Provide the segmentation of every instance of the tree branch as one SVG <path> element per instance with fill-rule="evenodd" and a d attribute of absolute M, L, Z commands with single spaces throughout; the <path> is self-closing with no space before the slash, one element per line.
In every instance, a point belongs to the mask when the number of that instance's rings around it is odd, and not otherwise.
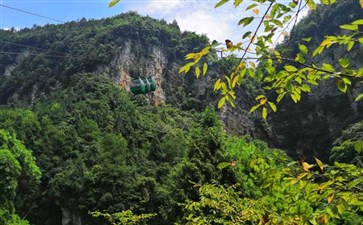
<path fill-rule="evenodd" d="M 249 48 L 253 42 L 256 36 L 258 31 L 262 24 L 265 19 L 265 18 L 272 6 L 274 2 L 273 0 L 269 5 L 267 9 L 261 19 L 251 39 L 249 43 L 245 49 L 243 54 L 241 58 L 239 63 L 237 64 L 240 64 L 243 60 L 247 53 Z M 237 71 L 238 65 L 237 65 L 234 70 L 235 73 Z"/>

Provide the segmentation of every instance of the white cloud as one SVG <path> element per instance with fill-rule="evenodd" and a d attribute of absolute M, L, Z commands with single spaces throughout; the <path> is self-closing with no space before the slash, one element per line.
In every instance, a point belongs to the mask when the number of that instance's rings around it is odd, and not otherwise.
<path fill-rule="evenodd" d="M 223 43 L 225 39 L 229 39 L 236 43 L 243 41 L 242 36 L 248 29 L 251 30 L 257 26 L 259 19 L 256 19 L 251 25 L 246 28 L 236 25 L 241 18 L 254 14 L 250 10 L 246 13 L 245 9 L 250 3 L 243 2 L 237 9 L 232 4 L 228 3 L 219 8 L 215 9 L 214 6 L 217 1 L 201 0 L 150 0 L 145 2 L 144 0 L 130 4 L 125 4 L 127 10 L 131 10 L 136 11 L 143 15 L 148 15 L 155 18 L 164 19 L 169 22 L 171 22 L 175 19 L 178 23 L 181 30 L 193 31 L 199 34 L 206 34 L 210 40 L 216 40 Z M 278 43 L 284 40 L 284 35 L 281 35 L 277 40 L 278 34 L 273 39 L 273 43 Z M 308 13 L 308 10 L 303 10 L 299 16 L 298 21 Z M 267 6 L 263 6 L 260 10 L 261 14 Z M 288 34 L 292 26 L 285 30 Z M 263 29 L 262 27 L 258 33 L 263 33 Z M 282 32 L 279 28 L 276 32 Z"/>
<path fill-rule="evenodd" d="M 237 31 L 238 27 L 235 25 L 237 20 L 232 19 L 228 16 L 224 14 L 216 14 L 210 13 L 207 9 L 194 11 L 185 15 L 177 15 L 176 19 L 181 29 L 184 30 L 194 31 L 200 34 L 205 34 L 212 40 L 216 40 L 221 41 L 225 39 L 234 39 L 238 35 Z"/>
<path fill-rule="evenodd" d="M 14 27 L 16 28 L 12 27 L 12 28 L 7 27 L 3 27 L 5 28 L 1 28 L 6 31 L 11 31 L 16 32 L 20 31 L 20 28 Z"/>
<path fill-rule="evenodd" d="M 199 1 L 177 0 L 164 0 L 160 1 L 150 1 L 146 4 L 141 5 L 141 4 L 129 6 L 128 10 L 134 10 L 143 15 L 148 15 L 157 18 L 162 18 L 170 22 L 171 22 L 175 19 L 178 23 L 181 30 L 193 31 L 199 34 L 205 34 L 212 40 L 217 40 L 221 42 L 227 39 L 235 39 L 241 35 L 241 28 L 237 26 L 237 23 L 242 15 L 243 14 L 238 15 L 241 11 L 241 9 L 235 9 L 231 4 L 224 6 L 219 9 L 215 9 L 214 6 L 215 2 L 211 1 Z"/>
<path fill-rule="evenodd" d="M 163 14 L 171 12 L 173 12 L 179 8 L 182 7 L 183 4 L 185 4 L 185 1 L 177 0 L 166 0 L 162 1 L 149 1 L 149 3 L 147 5 L 142 7 L 140 11 L 143 11 L 143 13 L 152 14 Z"/>

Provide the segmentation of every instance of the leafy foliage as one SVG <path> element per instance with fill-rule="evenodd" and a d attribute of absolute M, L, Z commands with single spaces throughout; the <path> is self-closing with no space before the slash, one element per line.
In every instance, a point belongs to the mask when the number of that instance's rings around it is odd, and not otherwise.
<path fill-rule="evenodd" d="M 187 224 L 358 224 L 362 223 L 361 210 L 362 199 L 361 190 L 361 177 L 362 170 L 352 165 L 336 163 L 332 166 L 327 165 L 316 159 L 317 165 L 311 165 L 304 161 L 299 169 L 294 162 L 286 163 L 290 161 L 280 150 L 269 151 L 260 146 L 240 140 L 232 139 L 228 147 L 233 161 L 230 164 L 230 168 L 226 168 L 234 171 L 238 180 L 234 185 L 226 185 L 208 184 L 197 186 L 201 197 L 198 201 L 188 200 L 185 205 L 188 216 L 184 218 Z M 354 218 L 354 222 L 350 223 L 351 219 Z"/>
<path fill-rule="evenodd" d="M 0 184 L 0 224 L 23 225 L 29 224 L 28 222 L 19 218 L 17 214 L 15 214 L 15 209 L 14 204 L 16 196 L 16 192 L 21 182 L 28 183 L 30 188 L 33 183 L 38 183 L 40 179 L 41 173 L 37 165 L 31 151 L 26 148 L 16 137 L 5 130 L 0 129 L 0 173 L 1 177 Z"/>
<path fill-rule="evenodd" d="M 339 26 L 345 30 L 350 30 L 349 34 L 335 36 L 333 35 L 328 36 L 314 49 L 308 48 L 308 43 L 303 43 L 297 44 L 297 52 L 295 58 L 292 54 L 291 58 L 286 55 L 286 50 L 270 49 L 274 44 L 272 40 L 275 38 L 280 38 L 287 28 L 288 25 L 297 20 L 300 12 L 304 7 L 308 7 L 312 10 L 317 10 L 316 1 L 307 1 L 303 4 L 296 1 L 286 5 L 273 1 L 268 3 L 268 8 L 265 7 L 266 1 L 262 1 L 256 0 L 247 7 L 246 11 L 253 9 L 253 13 L 257 14 L 261 11 L 265 11 L 259 22 L 254 32 L 250 30 L 243 34 L 243 38 L 247 44 L 244 47 L 242 41 L 233 46 L 225 47 L 218 47 L 218 43 L 213 43 L 206 47 L 202 51 L 195 53 L 190 53 L 186 55 L 186 60 L 193 60 L 186 64 L 180 69 L 179 73 L 188 73 L 193 66 L 197 68 L 202 64 L 208 62 L 208 56 L 216 51 L 225 52 L 230 52 L 241 51 L 242 56 L 232 72 L 228 75 L 224 75 L 215 82 L 215 90 L 221 90 L 222 97 L 217 107 L 222 107 L 225 102 L 229 102 L 231 106 L 235 106 L 234 101 L 236 98 L 235 89 L 241 82 L 246 74 L 251 77 L 261 77 L 263 73 L 263 82 L 265 91 L 271 91 L 275 92 L 275 100 L 266 98 L 262 105 L 259 96 L 255 99 L 261 103 L 254 106 L 251 110 L 252 112 L 261 107 L 262 117 L 266 118 L 269 111 L 267 107 L 261 106 L 268 102 L 270 107 L 270 111 L 276 111 L 277 108 L 274 102 L 279 103 L 285 96 L 289 96 L 295 104 L 300 101 L 303 93 L 310 93 L 312 85 L 317 87 L 323 80 L 332 79 L 336 81 L 336 85 L 339 90 L 346 93 L 353 80 L 362 81 L 362 69 L 349 67 L 350 63 L 348 59 L 342 58 L 337 59 L 341 68 L 336 68 L 329 62 L 320 62 L 318 65 L 312 62 L 312 59 L 334 44 L 345 45 L 348 52 L 353 48 L 355 44 L 362 44 L 363 40 L 361 37 L 360 28 L 363 23 L 361 19 Z M 247 27 L 252 24 L 256 27 L 255 18 L 252 16 L 246 16 L 240 20 L 238 24 Z M 229 1 L 222 0 L 216 4 L 216 8 L 220 7 Z M 321 1 L 324 5 L 333 5 L 335 1 Z M 238 7 L 242 1 L 234 1 L 234 5 Z M 304 41 L 309 42 L 312 38 L 305 38 Z M 287 40 L 285 45 L 289 45 L 291 40 Z M 259 62 L 259 66 L 254 65 L 256 60 Z M 260 32 L 260 27 L 264 28 L 263 33 Z M 360 100 L 360 94 L 355 99 Z M 281 31 L 275 33 L 276 29 Z M 295 24 L 293 28 L 292 32 L 294 32 Z"/>
<path fill-rule="evenodd" d="M 125 212 L 126 219 L 139 218 L 129 214 L 130 210 L 136 215 L 154 215 L 148 219 L 148 224 L 169 224 L 179 219 L 183 215 L 177 202 L 183 202 L 187 198 L 192 196 L 198 198 L 191 182 L 203 183 L 222 179 L 215 167 L 221 159 L 221 145 L 223 137 L 221 126 L 214 110 L 209 109 L 202 113 L 183 112 L 167 106 L 162 107 L 138 106 L 109 79 L 100 75 L 87 73 L 74 76 L 69 87 L 63 90 L 55 91 L 37 102 L 32 111 L 25 109 L 1 109 L 0 121 L 6 128 L 15 132 L 33 149 L 39 165 L 43 172 L 42 181 L 39 192 L 29 194 L 21 193 L 21 197 L 30 201 L 21 201 L 17 205 L 21 215 L 28 213 L 29 220 L 36 224 L 59 224 L 61 215 L 60 207 L 77 212 L 77 216 L 88 224 L 100 224 L 102 220 L 96 220 L 88 215 L 88 211 L 98 211 L 110 216 L 117 212 Z M 48 214 L 58 215 L 49 219 Z"/>
<path fill-rule="evenodd" d="M 331 153 L 330 160 L 334 162 L 352 163 L 360 167 L 363 167 L 362 160 L 362 152 L 363 130 L 363 126 L 362 122 L 357 122 L 348 128 L 343 131 L 341 136 L 336 141 Z"/>
<path fill-rule="evenodd" d="M 111 215 L 107 213 L 95 212 L 91 212 L 90 214 L 94 217 L 103 217 L 108 220 L 109 223 L 113 225 L 117 225 L 128 224 L 132 225 L 136 224 L 140 224 L 140 222 L 149 218 L 153 216 L 155 216 L 155 214 L 150 214 L 134 215 L 131 210 L 127 210 L 117 213 L 115 213 Z"/>

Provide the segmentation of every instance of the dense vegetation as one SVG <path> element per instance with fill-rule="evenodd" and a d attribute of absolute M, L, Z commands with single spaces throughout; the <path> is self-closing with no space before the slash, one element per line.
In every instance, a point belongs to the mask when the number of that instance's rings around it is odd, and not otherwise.
<path fill-rule="evenodd" d="M 61 210 L 68 210 L 75 214 L 79 213 L 86 224 L 98 224 L 97 220 L 94 221 L 87 215 L 88 211 L 104 210 L 114 212 L 131 209 L 136 213 L 156 213 L 155 224 L 169 224 L 180 216 L 178 212 L 182 209 L 175 202 L 183 202 L 186 198 L 197 199 L 197 194 L 191 182 L 201 183 L 221 180 L 222 175 L 217 172 L 216 165 L 223 159 L 220 150 L 223 137 L 223 132 L 215 113 L 210 108 L 201 114 L 193 114 L 179 111 L 169 107 L 138 107 L 107 78 L 90 74 L 83 74 L 72 78 L 72 86 L 51 96 L 52 101 L 44 101 L 35 105 L 33 110 L 17 108 L 17 109 L 1 109 L 1 123 L 3 127 L 25 143 L 37 159 L 37 163 L 43 172 L 39 188 L 22 190 L 16 205 L 20 214 L 36 224 L 59 224 L 62 219 Z M 14 174 L 9 179 L 22 180 Z"/>
<path fill-rule="evenodd" d="M 130 97 L 116 86 L 110 78 L 96 72 L 98 67 L 109 63 L 126 42 L 131 42 L 133 52 L 145 58 L 154 46 L 162 46 L 169 60 L 177 61 L 188 51 L 198 49 L 208 41 L 206 37 L 187 32 L 181 33 L 176 23 L 169 24 L 146 17 L 142 17 L 133 12 L 98 21 L 81 20 L 57 26 L 34 27 L 17 32 L 1 30 L 1 50 L 12 54 L 1 54 L 1 109 L 0 118 L 5 140 L 2 146 L 1 156 L 9 161 L 8 166 L 2 166 L 2 173 L 7 177 L 2 189 L 6 195 L 1 213 L 2 224 L 25 222 L 19 219 L 17 214 L 35 224 L 49 224 L 74 223 L 99 224 L 101 220 L 95 219 L 88 215 L 89 211 L 99 211 L 116 212 L 130 209 L 135 213 L 158 213 L 151 221 L 156 224 L 169 224 L 181 217 L 181 208 L 177 203 L 182 202 L 189 196 L 196 198 L 197 194 L 190 182 L 206 182 L 222 178 L 215 168 L 222 156 L 218 151 L 220 147 L 222 129 L 214 112 L 208 110 L 204 113 L 183 112 L 169 107 L 150 107 L 144 97 Z M 26 154 L 33 154 L 42 173 L 41 180 L 37 171 L 32 173 L 20 168 L 36 167 L 33 161 L 19 159 L 17 148 L 13 149 L 6 141 L 8 135 L 17 143 Z M 32 177 L 41 184 L 28 181 Z M 14 174 L 7 174 L 12 166 Z M 140 73 L 136 69 L 131 75 Z M 112 78 L 115 72 L 108 74 Z"/>
<path fill-rule="evenodd" d="M 77 22 L 71 22 L 60 25 L 47 25 L 43 27 L 34 26 L 30 29 L 26 28 L 16 32 L 0 30 L 1 41 L 0 46 L 1 51 L 10 53 L 0 55 L 0 103 L 17 106 L 28 106 L 33 104 L 34 100 L 58 88 L 64 88 L 70 85 L 72 76 L 77 73 L 94 72 L 106 65 L 109 65 L 116 55 L 121 53 L 126 44 L 131 44 L 131 50 L 135 55 L 134 64 L 130 72 L 131 77 L 145 76 L 143 68 L 139 59 L 149 59 L 155 46 L 161 48 L 168 61 L 181 61 L 187 52 L 200 49 L 209 42 L 206 36 L 200 36 L 190 32 L 181 32 L 176 22 L 171 24 L 148 17 L 142 17 L 133 11 L 113 17 L 101 20 L 88 20 L 82 19 Z M 115 80 L 118 72 L 115 67 L 106 74 Z M 170 68 L 165 72 L 165 76 L 170 75 Z M 177 99 L 180 103 L 186 100 L 185 96 L 183 99 Z M 189 93 L 178 93 L 185 95 Z"/>
<path fill-rule="evenodd" d="M 175 100 L 180 109 L 169 105 L 159 106 L 150 106 L 146 98 L 129 94 L 120 89 L 114 81 L 113 72 L 108 77 L 98 71 L 100 66 L 109 64 L 125 43 L 130 41 L 136 54 L 149 54 L 153 45 L 162 46 L 170 61 L 178 61 L 188 52 L 200 50 L 208 41 L 206 37 L 187 32 L 181 33 L 176 23 L 169 24 L 132 13 L 127 13 L 113 18 L 96 21 L 81 20 L 56 26 L 35 27 L 15 32 L 0 30 L 2 51 L 20 53 L 0 55 L 0 176 L 0 224 L 15 225 L 144 224 L 340 224 L 358 225 L 363 223 L 362 123 L 358 122 L 345 130 L 334 145 L 331 155 L 323 155 L 330 160 L 330 165 L 317 159 L 309 163 L 302 160 L 298 162 L 288 157 L 284 151 L 268 147 L 266 143 L 247 137 L 234 137 L 226 133 L 214 109 L 205 107 L 196 99 L 188 99 L 188 91 L 178 89 Z M 233 58 L 222 60 L 215 64 L 224 68 L 234 66 Z M 252 79 L 244 84 L 255 91 L 256 82 Z M 186 77 L 186 84 L 195 83 L 194 77 Z M 130 72 L 136 74 L 142 69 L 136 68 Z M 20 45 L 34 46 L 27 49 Z M 187 110 L 195 107 L 199 110 Z"/>

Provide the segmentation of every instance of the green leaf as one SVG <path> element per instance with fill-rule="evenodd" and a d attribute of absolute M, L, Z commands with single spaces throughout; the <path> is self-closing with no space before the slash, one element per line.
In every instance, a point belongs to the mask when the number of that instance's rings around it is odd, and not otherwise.
<path fill-rule="evenodd" d="M 118 3 L 119 3 L 120 0 L 112 0 L 109 4 L 108 6 L 109 8 L 112 7 Z"/>
<path fill-rule="evenodd" d="M 330 72 L 334 72 L 334 69 L 332 65 L 327 63 L 323 63 L 322 68 L 324 70 Z"/>
<path fill-rule="evenodd" d="M 321 0 L 322 3 L 326 5 L 329 5 L 329 0 Z"/>
<path fill-rule="evenodd" d="M 354 41 L 350 41 L 347 45 L 347 51 L 350 51 L 353 47 L 355 43 Z"/>
<path fill-rule="evenodd" d="M 283 18 L 283 23 L 287 23 L 291 18 L 293 16 L 290 15 L 288 15 Z"/>
<path fill-rule="evenodd" d="M 226 99 L 226 97 L 222 97 L 219 101 L 218 104 L 218 108 L 222 108 L 225 103 Z"/>
<path fill-rule="evenodd" d="M 231 106 L 234 107 L 235 107 L 235 104 L 232 96 L 232 99 L 230 96 L 226 96 L 226 98 Z"/>
<path fill-rule="evenodd" d="M 288 72 L 295 72 L 299 70 L 294 66 L 290 65 L 286 65 L 285 67 L 284 65 L 284 69 Z"/>
<path fill-rule="evenodd" d="M 227 86 L 225 82 L 221 82 L 222 93 L 224 96 L 227 92 Z"/>
<path fill-rule="evenodd" d="M 209 52 L 211 48 L 211 46 L 208 46 L 204 48 L 198 55 L 202 54 L 201 55 L 206 55 L 208 52 L 209 54 Z M 201 56 L 198 57 L 200 58 Z"/>
<path fill-rule="evenodd" d="M 244 39 L 248 37 L 249 37 L 249 35 L 253 34 L 251 33 L 253 32 L 249 31 L 247 32 L 243 35 L 242 39 Z"/>
<path fill-rule="evenodd" d="M 319 54 L 321 54 L 325 47 L 326 46 L 319 46 L 314 50 L 313 54 L 313 58 L 314 57 Z"/>
<path fill-rule="evenodd" d="M 247 11 L 259 5 L 255 3 L 250 5 L 246 8 L 246 12 Z"/>
<path fill-rule="evenodd" d="M 255 74 L 255 70 L 251 68 L 247 68 L 248 75 L 253 78 Z"/>
<path fill-rule="evenodd" d="M 263 107 L 262 112 L 262 118 L 265 119 L 267 118 L 267 108 L 265 107 Z"/>
<path fill-rule="evenodd" d="M 281 59 L 281 55 L 280 52 L 279 52 L 275 50 L 274 53 L 277 59 Z M 271 64 L 272 66 L 272 63 Z"/>
<path fill-rule="evenodd" d="M 276 112 L 277 110 L 277 109 L 276 105 L 272 102 L 268 101 L 268 103 L 270 107 L 272 110 L 272 111 Z"/>
<path fill-rule="evenodd" d="M 300 88 L 302 91 L 306 92 L 310 92 L 311 90 L 311 89 L 307 84 L 303 84 Z"/>
<path fill-rule="evenodd" d="M 254 106 L 250 109 L 250 113 L 252 113 L 253 112 L 261 106 L 262 105 L 258 104 Z"/>
<path fill-rule="evenodd" d="M 288 92 L 284 92 L 280 94 L 278 95 L 280 96 L 278 96 L 276 101 L 279 103 L 286 94 Z"/>
<path fill-rule="evenodd" d="M 315 0 L 305 0 L 305 3 L 308 5 L 309 9 L 315 10 L 316 9 L 316 5 L 314 1 Z"/>
<path fill-rule="evenodd" d="M 272 22 L 278 26 L 278 27 L 283 28 L 283 24 L 278 20 L 273 20 L 270 22 Z"/>
<path fill-rule="evenodd" d="M 322 3 L 326 5 L 330 5 L 334 3 L 335 3 L 336 0 L 322 0 Z"/>
<path fill-rule="evenodd" d="M 354 24 L 343 24 L 345 25 L 341 25 L 340 28 L 343 29 L 347 30 L 358 31 L 358 25 Z"/>
<path fill-rule="evenodd" d="M 360 77 L 362 77 L 363 75 L 363 68 L 360 68 L 358 71 L 357 75 Z"/>
<path fill-rule="evenodd" d="M 303 58 L 303 54 L 302 53 L 298 53 L 295 59 L 295 61 L 301 63 L 305 63 L 305 59 Z"/>
<path fill-rule="evenodd" d="M 312 38 L 313 37 L 310 37 L 306 38 L 302 38 L 303 41 L 310 42 Z"/>
<path fill-rule="evenodd" d="M 191 63 L 188 63 L 182 67 L 180 69 L 178 73 L 183 73 L 184 71 L 185 74 L 188 73 L 189 69 L 190 71 L 191 66 L 195 65 L 195 63 L 193 62 L 189 62 Z"/>
<path fill-rule="evenodd" d="M 350 85 L 351 85 L 351 83 L 350 79 L 349 79 L 345 77 L 343 77 L 342 80 L 343 80 L 345 84 Z"/>
<path fill-rule="evenodd" d="M 234 0 L 234 6 L 237 7 L 244 1 L 242 0 Z"/>
<path fill-rule="evenodd" d="M 348 183 L 347 186 L 348 188 L 352 188 L 363 182 L 363 179 L 361 178 L 357 178 L 359 179 L 356 179 Z"/>
<path fill-rule="evenodd" d="M 254 99 L 256 100 L 263 99 L 261 98 L 266 98 L 266 96 L 264 95 L 259 95 Z"/>
<path fill-rule="evenodd" d="M 341 79 L 337 80 L 336 84 L 339 90 L 343 92 L 344 93 L 346 93 L 348 87 L 346 83 Z"/>
<path fill-rule="evenodd" d="M 330 180 L 329 181 L 319 184 L 319 188 L 320 190 L 324 190 L 328 188 L 328 187 L 334 183 L 334 181 Z"/>
<path fill-rule="evenodd" d="M 292 93 L 291 95 L 290 93 L 290 96 L 295 103 L 297 103 L 299 100 L 297 96 L 297 95 L 294 94 L 296 93 Z"/>
<path fill-rule="evenodd" d="M 359 1 L 361 8 L 363 8 L 363 0 L 361 0 Z"/>
<path fill-rule="evenodd" d="M 214 7 L 217 8 L 228 2 L 230 0 L 221 0 L 221 1 L 217 3 Z"/>
<path fill-rule="evenodd" d="M 308 54 L 308 48 L 304 45 L 300 45 L 298 46 L 300 51 L 304 54 Z"/>
<path fill-rule="evenodd" d="M 203 65 L 203 75 L 206 75 L 208 69 L 208 65 L 209 64 L 205 63 Z"/>
<path fill-rule="evenodd" d="M 222 162 L 218 164 L 217 167 L 217 168 L 221 170 L 229 166 L 230 166 L 231 163 L 229 162 Z"/>
<path fill-rule="evenodd" d="M 287 5 L 291 8 L 294 8 L 298 5 L 296 3 L 292 2 L 291 2 Z"/>
<path fill-rule="evenodd" d="M 287 83 L 285 88 L 287 88 L 285 89 L 291 93 L 293 92 L 295 88 L 294 87 L 294 86 L 291 82 L 291 81 Z"/>
<path fill-rule="evenodd" d="M 216 47 L 221 44 L 217 41 L 215 40 L 213 40 L 212 44 L 211 42 L 211 47 Z"/>
<path fill-rule="evenodd" d="M 349 66 L 350 62 L 350 60 L 346 58 L 340 58 L 342 59 L 338 59 L 340 65 L 345 69 Z"/>
<path fill-rule="evenodd" d="M 196 78 L 200 78 L 199 77 L 201 73 L 200 69 L 201 68 L 197 67 L 195 69 Z"/>
<path fill-rule="evenodd" d="M 340 215 L 344 213 L 344 208 L 345 208 L 343 204 L 339 204 L 335 207 L 337 207 L 337 210 Z"/>
<path fill-rule="evenodd" d="M 358 101 L 362 99 L 363 97 L 363 93 L 361 94 L 360 94 L 356 97 L 355 101 Z"/>
<path fill-rule="evenodd" d="M 227 76 L 225 76 L 225 77 L 227 81 L 229 89 L 230 88 L 232 88 L 232 82 L 231 78 L 230 78 Z"/>
<path fill-rule="evenodd" d="M 215 83 L 214 86 L 214 91 L 219 90 L 221 88 L 222 84 L 220 77 Z"/>
<path fill-rule="evenodd" d="M 363 25 L 363 19 L 358 19 L 360 20 L 357 20 L 351 23 L 354 24 L 359 25 Z"/>
<path fill-rule="evenodd" d="M 356 144 L 354 145 L 355 149 L 358 153 L 361 153 L 363 149 L 363 141 L 361 140 L 358 141 L 354 143 Z"/>
<path fill-rule="evenodd" d="M 320 168 L 322 172 L 324 168 L 324 166 L 321 160 L 320 160 L 315 157 L 314 156 L 316 163 L 317 161 L 317 163 Z"/>
<path fill-rule="evenodd" d="M 196 54 L 194 53 L 190 53 L 186 55 L 185 58 L 186 60 L 193 59 L 194 59 L 194 58 Z"/>
<path fill-rule="evenodd" d="M 239 25 L 247 26 L 248 25 L 254 20 L 254 17 L 246 17 L 242 19 L 241 19 L 238 24 Z"/>

